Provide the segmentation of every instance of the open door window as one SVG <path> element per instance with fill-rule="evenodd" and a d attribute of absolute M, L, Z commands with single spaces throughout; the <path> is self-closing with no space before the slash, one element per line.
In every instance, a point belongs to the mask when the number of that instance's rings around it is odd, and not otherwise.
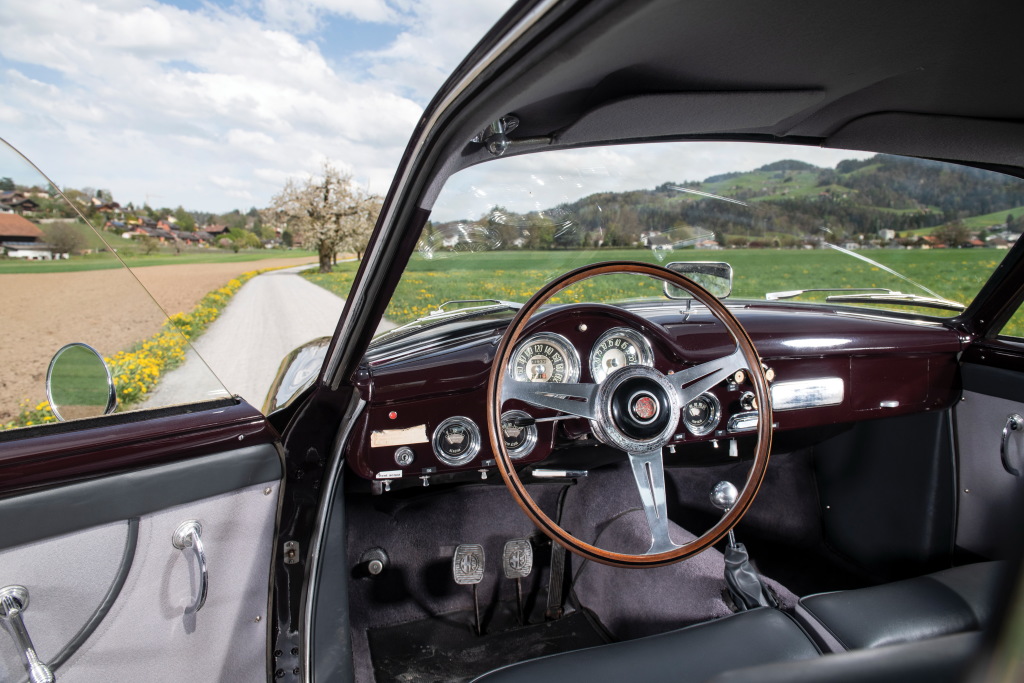
<path fill-rule="evenodd" d="M 101 194 L 65 196 L 17 152 L 0 141 L 0 288 L 3 325 L 0 331 L 6 362 L 0 372 L 0 523 L 4 528 L 0 553 L 0 680 L 34 680 L 70 675 L 84 680 L 221 679 L 257 680 L 266 676 L 271 553 L 283 469 L 277 435 L 257 409 L 230 394 L 190 346 L 195 321 L 183 314 L 168 318 L 121 258 L 139 246 L 119 233 L 93 229 L 97 221 L 123 221 L 125 212 Z"/>

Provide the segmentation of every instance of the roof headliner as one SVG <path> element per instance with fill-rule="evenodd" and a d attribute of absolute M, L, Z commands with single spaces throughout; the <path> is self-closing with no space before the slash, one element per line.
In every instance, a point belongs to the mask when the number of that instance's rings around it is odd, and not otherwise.
<path fill-rule="evenodd" d="M 897 153 L 1024 168 L 1024 70 L 1020 69 L 1018 30 L 1024 23 L 1024 4 L 991 1 L 915 0 L 827 3 L 811 0 L 766 3 L 760 0 L 653 0 L 622 3 L 603 0 L 572 8 L 511 67 L 495 77 L 482 97 L 469 106 L 475 125 L 512 112 L 522 121 L 513 139 L 550 137 L 555 146 L 684 136 L 739 137 Z M 477 144 L 462 148 L 460 167 L 484 160 L 486 153 Z M 510 153 L 537 148 L 526 143 Z"/>

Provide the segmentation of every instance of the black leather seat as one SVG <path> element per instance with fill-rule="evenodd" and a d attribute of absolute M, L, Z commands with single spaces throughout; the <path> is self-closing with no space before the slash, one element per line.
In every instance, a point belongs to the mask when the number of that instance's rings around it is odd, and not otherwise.
<path fill-rule="evenodd" d="M 730 670 L 714 677 L 707 683 L 852 683 L 960 683 L 966 679 L 981 644 L 981 633 L 961 633 L 918 642 L 894 645 L 825 656 L 806 662 L 782 662 Z"/>
<path fill-rule="evenodd" d="M 824 650 L 831 651 L 854 650 L 922 640 L 950 634 L 981 630 L 991 621 L 993 600 L 1004 562 L 984 562 L 941 571 L 933 574 L 862 589 L 819 594 L 801 598 L 796 613 L 806 629 L 814 635 Z"/>
<path fill-rule="evenodd" d="M 702 682 L 723 671 L 773 662 L 804 660 L 818 657 L 821 653 L 813 641 L 790 616 L 775 609 L 761 608 L 663 634 L 534 659 L 492 671 L 474 680 L 489 683 L 563 683 L 576 680 L 588 683 L 620 683 L 627 681 L 690 683 Z"/>

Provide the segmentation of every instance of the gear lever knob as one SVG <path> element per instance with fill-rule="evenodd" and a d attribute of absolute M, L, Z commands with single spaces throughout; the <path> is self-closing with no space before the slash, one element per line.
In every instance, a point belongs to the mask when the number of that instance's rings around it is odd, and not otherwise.
<path fill-rule="evenodd" d="M 713 487 L 710 496 L 711 502 L 718 508 L 728 512 L 735 504 L 738 497 L 738 492 L 735 486 L 729 481 L 721 481 Z"/>

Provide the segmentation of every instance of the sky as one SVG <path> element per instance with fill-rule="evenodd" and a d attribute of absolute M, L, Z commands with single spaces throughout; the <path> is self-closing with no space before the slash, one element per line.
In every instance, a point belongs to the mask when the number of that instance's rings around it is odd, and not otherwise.
<path fill-rule="evenodd" d="M 358 185 L 384 195 L 420 114 L 444 79 L 511 4 L 511 0 L 184 0 L 173 2 L 146 0 L 36 0 L 26 3 L 0 2 L 0 136 L 39 166 L 60 187 L 108 189 L 119 202 L 214 212 L 265 206 L 288 178 L 302 179 L 318 172 L 325 160 L 352 174 Z"/>
<path fill-rule="evenodd" d="M 450 73 L 513 0 L 101 0 L 36 0 L 24 3 L 0 2 L 0 136 L 36 163 L 59 187 L 107 189 L 118 202 L 218 213 L 266 206 L 289 178 L 301 180 L 318 173 L 326 160 L 351 175 L 362 188 L 383 196 L 423 108 Z M 567 178 L 587 177 L 577 190 L 596 191 L 634 189 L 669 181 L 699 180 L 720 172 L 749 170 L 780 158 L 802 158 L 824 166 L 858 154 L 795 149 L 781 152 L 766 146 L 724 148 L 692 142 L 684 155 L 672 151 L 667 176 L 650 181 L 642 171 L 652 167 L 649 162 L 608 149 L 593 150 L 560 164 Z M 546 208 L 568 197 L 550 184 L 521 184 L 521 171 L 553 170 L 551 158 L 495 165 L 491 183 L 513 184 L 531 207 Z M 447 206 L 438 206 L 438 219 L 478 215 L 482 196 L 472 195 L 460 202 L 449 192 Z M 12 174 L 4 159 L 0 154 L 0 176 Z M 497 199 L 512 209 L 510 197 Z"/>

